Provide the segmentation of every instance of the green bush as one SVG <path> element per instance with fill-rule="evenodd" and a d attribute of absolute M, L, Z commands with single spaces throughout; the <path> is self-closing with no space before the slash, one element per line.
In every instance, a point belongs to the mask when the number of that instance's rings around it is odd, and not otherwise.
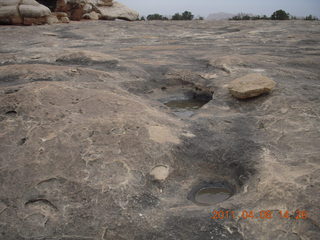
<path fill-rule="evenodd" d="M 281 10 L 278 10 L 271 15 L 271 19 L 274 20 L 289 20 L 290 16 L 290 14 L 286 12 L 285 11 L 280 9 Z"/>
<path fill-rule="evenodd" d="M 305 17 L 305 20 L 311 21 L 315 21 L 319 19 L 318 18 L 310 14 L 309 16 Z"/>
<path fill-rule="evenodd" d="M 191 12 L 187 11 L 183 12 L 182 14 L 178 13 L 176 13 L 173 15 L 171 19 L 174 20 L 193 20 L 194 16 Z"/>
<path fill-rule="evenodd" d="M 147 20 L 151 21 L 152 20 L 168 20 L 168 18 L 163 16 L 160 14 L 155 13 L 157 14 L 152 14 L 147 16 Z"/>
<path fill-rule="evenodd" d="M 230 20 L 234 20 L 238 21 L 243 20 L 256 20 L 260 19 L 260 16 L 254 16 L 252 17 L 248 14 L 244 13 L 240 13 L 235 16 L 229 19 Z"/>

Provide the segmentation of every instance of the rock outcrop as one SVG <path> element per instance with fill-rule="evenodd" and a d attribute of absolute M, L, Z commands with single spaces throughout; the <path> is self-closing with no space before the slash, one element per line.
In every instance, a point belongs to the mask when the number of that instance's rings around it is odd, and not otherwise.
<path fill-rule="evenodd" d="M 55 4 L 51 1 L 40 1 L 38 2 L 34 0 L 0 0 L 0 24 L 21 24 L 28 25 L 49 23 L 47 24 L 60 23 L 58 22 L 68 23 L 69 19 L 74 20 L 88 19 L 93 20 L 110 20 L 121 19 L 131 21 L 137 20 L 139 18 L 139 14 L 135 11 L 118 2 L 113 2 L 113 0 L 57 0 Z M 55 13 L 64 13 L 68 15 L 64 16 Z M 51 10 L 54 11 L 52 14 Z"/>
<path fill-rule="evenodd" d="M 240 78 L 238 78 L 232 81 L 229 86 L 229 90 L 231 94 L 235 97 L 239 99 L 244 99 L 258 96 L 265 93 L 268 93 L 275 87 L 276 83 L 272 80 L 260 74 L 257 74 L 253 73 L 255 74 L 250 74 Z"/>
<path fill-rule="evenodd" d="M 101 15 L 103 20 L 104 19 L 110 20 L 116 19 L 120 19 L 132 21 L 136 20 L 139 18 L 139 14 L 137 12 L 130 9 L 124 5 L 118 2 L 113 2 L 113 3 L 112 7 L 98 7 L 98 11 Z"/>
<path fill-rule="evenodd" d="M 90 19 L 97 20 L 97 18 L 105 20 L 109 20 L 122 19 L 126 20 L 131 21 L 137 20 L 139 18 L 139 14 L 135 11 L 130 9 L 121 3 L 115 2 L 112 0 L 57 0 L 57 6 L 56 11 L 67 12 L 72 20 Z"/>
<path fill-rule="evenodd" d="M 47 17 L 51 15 L 50 9 L 40 4 L 34 0 L 0 0 L 0 23 L 11 24 L 23 24 L 27 25 L 36 24 L 43 24 L 47 22 Z"/>

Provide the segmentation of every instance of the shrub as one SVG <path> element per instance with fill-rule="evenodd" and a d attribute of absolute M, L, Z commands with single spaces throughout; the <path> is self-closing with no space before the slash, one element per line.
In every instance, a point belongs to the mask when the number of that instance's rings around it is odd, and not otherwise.
<path fill-rule="evenodd" d="M 191 12 L 187 11 L 183 12 L 182 14 L 178 13 L 176 13 L 172 16 L 172 20 L 193 20 L 194 16 Z"/>
<path fill-rule="evenodd" d="M 168 18 L 163 16 L 160 14 L 155 13 L 157 14 L 152 14 L 147 16 L 147 20 L 151 21 L 152 20 L 168 20 Z"/>
<path fill-rule="evenodd" d="M 312 21 L 318 20 L 318 18 L 310 14 L 309 16 L 305 17 L 305 20 Z"/>
<path fill-rule="evenodd" d="M 229 19 L 230 20 L 237 20 L 235 21 L 244 20 L 251 20 L 251 18 L 249 14 L 244 13 L 240 13 L 235 16 Z"/>
<path fill-rule="evenodd" d="M 178 13 L 176 13 L 172 16 L 172 20 L 182 20 L 182 16 Z"/>
<path fill-rule="evenodd" d="M 285 11 L 280 9 L 281 10 L 278 10 L 271 15 L 271 19 L 274 20 L 289 20 L 290 14 L 286 12 Z"/>

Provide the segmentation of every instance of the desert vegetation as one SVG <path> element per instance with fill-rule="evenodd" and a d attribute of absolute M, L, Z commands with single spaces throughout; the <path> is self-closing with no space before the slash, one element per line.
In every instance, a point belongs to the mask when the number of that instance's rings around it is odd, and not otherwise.
<path fill-rule="evenodd" d="M 191 20 L 203 20 L 204 18 L 200 16 L 196 18 L 195 17 L 193 13 L 189 11 L 185 11 L 181 13 L 176 13 L 170 17 L 171 16 L 164 16 L 158 13 L 151 14 L 146 17 L 146 18 L 143 15 L 140 20 L 146 20 L 144 19 L 150 20 L 148 21 L 155 20 Z"/>
<path fill-rule="evenodd" d="M 242 20 L 295 20 L 299 19 L 308 20 L 312 21 L 319 20 L 317 17 L 310 14 L 304 18 L 299 18 L 295 16 L 294 16 L 287 12 L 281 9 L 276 11 L 269 17 L 266 15 L 254 15 L 246 13 L 240 13 L 235 16 L 234 16 L 228 20 L 233 20 L 237 21 Z"/>

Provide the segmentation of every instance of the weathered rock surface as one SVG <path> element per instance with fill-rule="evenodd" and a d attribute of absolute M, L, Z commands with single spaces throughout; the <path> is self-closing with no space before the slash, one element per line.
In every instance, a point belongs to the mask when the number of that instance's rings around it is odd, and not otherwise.
<path fill-rule="evenodd" d="M 319 129 L 320 103 L 319 70 L 320 54 L 320 26 L 318 22 L 299 21 L 193 22 L 163 22 L 85 21 L 80 23 L 24 27 L 0 26 L 0 240 L 54 240 L 149 239 L 236 240 L 280 240 L 289 239 L 318 240 L 320 231 L 320 202 Z M 277 82 L 275 91 L 247 101 L 239 101 L 231 96 L 227 87 L 233 79 L 257 72 Z M 197 205 L 186 199 L 191 190 L 201 182 L 227 181 L 234 189 L 234 195 L 225 201 L 209 207 Z M 214 91 L 213 99 L 188 117 L 178 117 L 163 101 L 186 95 L 194 96 Z M 213 210 L 233 210 L 235 218 L 211 219 Z M 212 65 L 210 61 L 219 59 L 230 67 L 230 74 Z M 258 219 L 240 218 L 244 210 L 253 211 Z M 272 219 L 259 219 L 261 211 L 272 210 Z M 298 211 L 307 211 L 308 219 L 301 219 Z M 278 211 L 288 212 L 289 218 L 281 218 Z M 160 165 L 170 167 L 157 169 Z"/>
<path fill-rule="evenodd" d="M 104 63 L 117 64 L 119 60 L 112 56 L 103 53 L 85 50 L 80 51 L 72 50 L 74 51 L 67 50 L 67 53 L 65 53 L 60 56 L 55 60 L 58 62 L 69 63 L 80 64 L 84 64 L 86 65 L 94 63 Z"/>
<path fill-rule="evenodd" d="M 15 24 L 23 24 L 27 25 L 36 24 L 42 24 L 47 22 L 46 17 L 50 15 L 51 13 L 50 9 L 40 4 L 34 0 L 0 0 L 0 23 Z"/>
<path fill-rule="evenodd" d="M 239 99 L 243 99 L 255 97 L 265 93 L 269 93 L 276 85 L 275 81 L 274 81 L 269 78 L 257 73 L 253 73 L 236 79 L 231 82 L 228 87 L 231 94 L 235 97 Z"/>

